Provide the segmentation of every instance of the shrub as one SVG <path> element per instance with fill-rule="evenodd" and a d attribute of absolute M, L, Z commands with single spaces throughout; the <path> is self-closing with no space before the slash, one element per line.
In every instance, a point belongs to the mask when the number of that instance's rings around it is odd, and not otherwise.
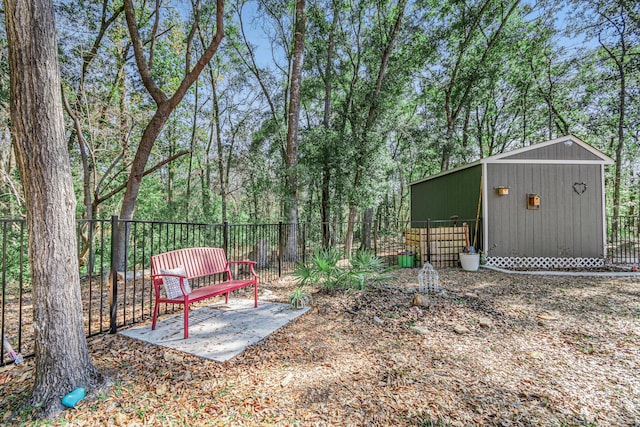
<path fill-rule="evenodd" d="M 364 250 L 357 251 L 350 259 L 349 265 L 342 267 L 338 265 L 342 255 L 337 249 L 329 248 L 316 251 L 308 264 L 299 263 L 293 273 L 301 286 L 318 284 L 327 289 L 363 289 L 368 281 L 377 281 L 385 278 L 381 273 L 384 267 L 383 262 L 380 258 L 374 255 L 372 251 Z"/>

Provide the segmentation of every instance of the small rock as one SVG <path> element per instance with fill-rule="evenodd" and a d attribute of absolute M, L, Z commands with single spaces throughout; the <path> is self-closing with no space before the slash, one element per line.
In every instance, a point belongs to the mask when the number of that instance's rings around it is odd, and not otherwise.
<path fill-rule="evenodd" d="M 416 313 L 414 314 L 422 315 L 423 312 L 422 311 L 419 307 L 415 306 L 414 306 L 409 309 L 409 311 L 412 313 Z"/>
<path fill-rule="evenodd" d="M 183 381 L 188 381 L 192 379 L 192 375 L 190 371 L 186 371 L 179 379 Z"/>
<path fill-rule="evenodd" d="M 426 334 L 430 331 L 424 326 L 417 325 L 413 326 L 410 329 L 417 333 L 422 334 Z"/>
<path fill-rule="evenodd" d="M 532 351 L 527 354 L 532 358 L 537 359 L 541 359 L 543 358 L 543 354 L 540 352 L 536 351 Z"/>
<path fill-rule="evenodd" d="M 123 413 L 121 412 L 119 412 L 114 415 L 114 420 L 116 425 L 119 426 L 124 426 L 128 425 L 128 420 L 127 416 Z"/>
<path fill-rule="evenodd" d="M 544 313 L 540 313 L 536 316 L 540 319 L 545 320 L 557 320 L 558 318 L 552 314 L 547 312 L 542 312 Z"/>
<path fill-rule="evenodd" d="M 417 307 L 428 307 L 429 305 L 429 299 L 423 295 L 419 294 L 415 294 L 413 298 L 412 305 L 412 306 Z"/>
<path fill-rule="evenodd" d="M 161 384 L 155 387 L 157 388 L 155 390 L 156 394 L 160 396 L 166 394 L 168 391 L 168 386 L 165 384 Z"/>
<path fill-rule="evenodd" d="M 378 324 L 382 324 L 383 323 L 382 318 L 381 320 L 378 316 L 374 316 L 373 321 L 374 319 L 374 322 Z"/>
<path fill-rule="evenodd" d="M 487 328 L 491 328 L 493 325 L 491 319 L 487 318 L 480 318 L 479 321 L 479 325 L 482 327 Z"/>
<path fill-rule="evenodd" d="M 454 327 L 454 331 L 459 334 L 465 334 L 470 333 L 470 331 L 467 327 L 460 325 L 455 325 Z"/>
<path fill-rule="evenodd" d="M 469 292 L 467 293 L 465 293 L 464 296 L 470 298 L 479 298 L 478 294 Z"/>
<path fill-rule="evenodd" d="M 179 363 L 183 362 L 184 358 L 183 356 L 167 351 L 165 351 L 163 355 L 164 360 L 171 363 Z"/>
<path fill-rule="evenodd" d="M 294 376 L 293 373 L 289 372 L 282 381 L 281 384 L 282 387 L 286 387 L 292 380 Z"/>

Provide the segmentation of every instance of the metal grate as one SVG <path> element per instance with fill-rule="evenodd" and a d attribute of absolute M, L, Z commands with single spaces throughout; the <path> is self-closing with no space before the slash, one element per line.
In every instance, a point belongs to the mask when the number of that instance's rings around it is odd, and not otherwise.
<path fill-rule="evenodd" d="M 418 276 L 419 282 L 419 286 L 418 291 L 422 293 L 436 293 L 441 292 L 441 288 L 439 282 L 439 276 L 437 272 L 429 262 L 425 263 Z"/>

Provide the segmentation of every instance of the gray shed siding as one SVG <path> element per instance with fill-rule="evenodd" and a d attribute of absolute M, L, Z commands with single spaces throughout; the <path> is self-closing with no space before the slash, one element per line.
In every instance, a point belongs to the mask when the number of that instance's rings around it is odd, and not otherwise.
<path fill-rule="evenodd" d="M 478 165 L 455 172 L 411 185 L 411 222 L 431 220 L 445 220 L 456 214 L 460 219 L 468 219 L 475 218 L 477 210 L 478 200 L 480 192 L 480 179 L 482 172 L 482 166 Z"/>
<path fill-rule="evenodd" d="M 575 143 L 568 145 L 561 143 L 556 143 L 539 148 L 536 148 L 523 152 L 504 157 L 502 158 L 505 160 L 510 159 L 543 160 L 576 160 L 601 161 L 602 159 L 593 153 Z"/>
<path fill-rule="evenodd" d="M 487 207 L 488 245 L 485 249 L 489 256 L 520 257 L 603 257 L 602 181 L 600 164 L 556 164 L 488 163 L 487 168 Z M 529 192 L 539 194 L 541 198 L 541 206 L 539 210 L 528 210 L 526 197 Z M 507 186 L 511 189 L 508 196 L 498 196 L 494 189 L 499 186 Z M 578 194 L 582 189 L 581 182 L 587 186 L 583 193 Z"/>

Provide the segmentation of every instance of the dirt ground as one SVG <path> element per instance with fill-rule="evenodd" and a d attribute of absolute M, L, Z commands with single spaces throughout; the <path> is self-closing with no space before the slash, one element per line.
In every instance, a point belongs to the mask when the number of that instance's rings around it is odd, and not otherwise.
<path fill-rule="evenodd" d="M 398 426 L 492 425 L 623 426 L 640 425 L 640 278 L 605 278 L 511 275 L 485 270 L 470 273 L 457 269 L 438 269 L 442 292 L 430 293 L 423 307 L 411 307 L 418 281 L 418 269 L 395 270 L 387 283 L 367 287 L 365 291 L 314 292 L 312 310 L 229 362 L 218 363 L 138 342 L 119 335 L 103 335 L 89 341 L 95 364 L 115 382 L 107 392 L 85 398 L 76 408 L 66 410 L 61 418 L 45 422 L 52 425 L 181 426 L 193 425 L 234 426 L 274 425 L 283 426 Z M 36 425 L 26 410 L 17 410 L 33 380 L 33 361 L 0 370 L 0 422 L 4 425 Z M 295 285 L 290 279 L 266 288 L 284 302 Z"/>

